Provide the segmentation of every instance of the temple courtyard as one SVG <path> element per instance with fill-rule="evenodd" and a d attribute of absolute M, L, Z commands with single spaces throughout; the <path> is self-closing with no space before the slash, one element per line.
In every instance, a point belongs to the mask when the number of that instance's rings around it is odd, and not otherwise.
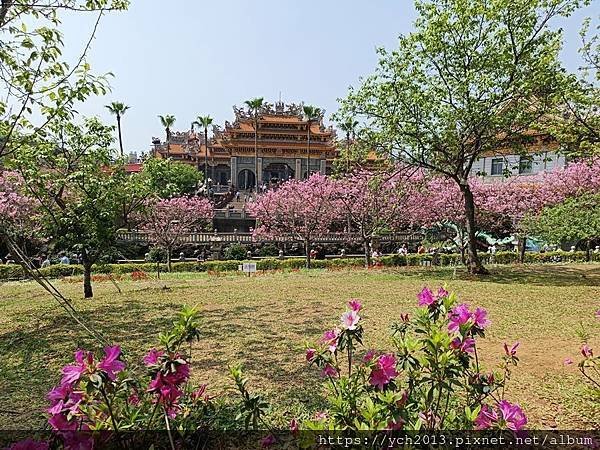
<path fill-rule="evenodd" d="M 242 362 L 250 381 L 250 389 L 266 394 L 282 427 L 293 417 L 307 417 L 322 408 L 318 370 L 307 366 L 304 352 L 307 343 L 315 342 L 324 331 L 337 325 L 349 298 L 360 298 L 364 304 L 365 348 L 390 349 L 390 324 L 404 313 L 412 313 L 417 307 L 416 295 L 424 285 L 436 288 L 444 284 L 464 302 L 486 308 L 492 323 L 485 339 L 479 339 L 479 356 L 488 370 L 496 368 L 503 354 L 503 343 L 521 342 L 517 352 L 521 362 L 514 371 L 507 388 L 507 398 L 519 403 L 528 416 L 530 428 L 595 429 L 600 428 L 600 405 L 577 370 L 583 330 L 587 332 L 591 348 L 600 349 L 599 321 L 594 316 L 600 296 L 600 264 L 569 265 L 495 266 L 490 277 L 474 278 L 458 269 L 417 268 L 330 271 L 321 270 L 259 273 L 249 278 L 237 273 L 212 274 L 180 273 L 135 281 L 127 278 L 94 282 L 95 298 L 86 300 L 81 299 L 81 278 L 55 280 L 56 286 L 73 301 L 83 316 L 112 342 L 120 343 L 127 355 L 138 361 L 149 348 L 158 345 L 158 332 L 167 329 L 181 305 L 197 306 L 202 312 L 201 339 L 194 347 L 192 362 L 193 383 L 208 383 L 212 396 L 233 389 L 227 366 Z M 39 286 L 32 282 L 10 282 L 0 284 L 0 360 L 0 429 L 39 429 L 45 425 L 45 393 L 59 381 L 61 368 L 78 348 L 95 348 L 93 342 Z M 569 357 L 573 365 L 564 364 Z"/>

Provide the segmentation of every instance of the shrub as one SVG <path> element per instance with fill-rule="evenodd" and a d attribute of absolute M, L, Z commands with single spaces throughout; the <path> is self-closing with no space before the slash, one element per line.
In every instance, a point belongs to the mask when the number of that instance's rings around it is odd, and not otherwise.
<path fill-rule="evenodd" d="M 148 257 L 149 261 L 154 262 L 166 262 L 167 258 L 167 252 L 164 248 L 160 247 L 153 247 L 149 250 L 148 255 Z"/>
<path fill-rule="evenodd" d="M 242 260 L 246 259 L 247 251 L 246 247 L 240 244 L 236 244 L 229 245 L 224 252 L 224 255 L 227 260 Z"/>
<path fill-rule="evenodd" d="M 276 245 L 272 244 L 266 244 L 260 248 L 258 252 L 259 256 L 264 257 L 275 257 L 279 255 L 279 250 Z"/>
<path fill-rule="evenodd" d="M 306 357 L 310 364 L 317 367 L 325 380 L 329 409 L 304 423 L 304 427 L 313 430 L 375 430 L 504 429 L 521 430 L 528 421 L 520 408 L 504 399 L 505 387 L 513 367 L 517 365 L 517 343 L 509 347 L 506 343 L 500 372 L 482 373 L 477 356 L 477 339 L 485 337 L 485 331 L 490 323 L 485 310 L 458 303 L 456 296 L 441 288 L 435 294 L 425 287 L 418 296 L 420 308 L 412 319 L 406 314 L 401 315 L 401 321 L 392 325 L 393 350 L 385 352 L 368 351 L 359 353 L 363 340 L 362 306 L 358 300 L 348 302 L 349 309 L 341 317 L 341 324 L 325 333 L 317 344 L 307 349 Z"/>

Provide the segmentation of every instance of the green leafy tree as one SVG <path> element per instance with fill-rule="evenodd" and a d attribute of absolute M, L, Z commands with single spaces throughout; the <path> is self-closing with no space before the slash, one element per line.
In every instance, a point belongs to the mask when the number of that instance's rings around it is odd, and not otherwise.
<path fill-rule="evenodd" d="M 192 166 L 188 164 L 153 158 L 149 158 L 144 164 L 142 172 L 142 176 L 145 180 L 152 194 L 162 198 L 167 198 L 185 195 L 191 195 L 196 192 L 203 179 L 202 173 Z"/>
<path fill-rule="evenodd" d="M 307 122 L 307 173 L 306 178 L 309 179 L 311 174 L 310 169 L 310 154 L 311 132 L 311 124 L 319 120 L 322 115 L 321 109 L 310 105 L 304 105 L 303 108 L 304 115 Z"/>
<path fill-rule="evenodd" d="M 600 237 L 600 194 L 586 194 L 576 197 L 568 198 L 563 202 L 553 206 L 544 208 L 540 215 L 527 221 L 534 234 L 550 242 L 559 244 L 569 242 L 583 242 L 586 247 L 588 262 L 591 256 L 590 251 L 592 240 Z"/>
<path fill-rule="evenodd" d="M 105 126 L 97 118 L 90 118 L 82 126 L 69 121 L 51 124 L 46 137 L 39 140 L 34 147 L 22 147 L 15 153 L 13 162 L 25 180 L 28 194 L 38 202 L 44 233 L 56 250 L 80 252 L 84 273 L 84 298 L 93 297 L 91 281 L 92 266 L 115 245 L 121 206 L 124 202 L 122 185 L 127 183 L 127 177 L 121 165 L 113 165 L 111 157 L 114 127 Z"/>
<path fill-rule="evenodd" d="M 0 159 L 31 143 L 53 120 L 71 120 L 75 114 L 76 103 L 84 101 L 91 96 L 106 93 L 108 89 L 108 74 L 99 76 L 93 74 L 86 58 L 100 21 L 107 11 L 127 9 L 128 0 L 60 0 L 53 1 L 27 0 L 1 0 L 0 8 L 0 90 L 3 94 L 0 99 Z M 66 14 L 94 14 L 96 18 L 87 39 L 74 64 L 68 64 L 63 56 L 64 37 L 61 31 L 61 21 Z M 83 35 L 87 30 L 81 29 Z"/>
<path fill-rule="evenodd" d="M 170 154 L 171 129 L 175 123 L 176 119 L 173 115 L 159 115 L 159 117 L 161 124 L 165 129 L 167 149 L 167 158 L 169 158 Z"/>
<path fill-rule="evenodd" d="M 474 162 L 483 154 L 505 148 L 523 151 L 522 134 L 539 122 L 555 105 L 556 96 L 565 84 L 558 56 L 562 42 L 562 31 L 550 26 L 554 18 L 570 15 L 582 2 L 575 0 L 416 0 L 417 18 L 414 32 L 399 38 L 399 47 L 394 51 L 379 50 L 380 60 L 375 74 L 365 78 L 359 89 L 352 89 L 342 103 L 336 119 L 355 118 L 362 120 L 364 127 L 360 135 L 381 153 L 414 166 L 441 174 L 456 182 L 463 196 L 468 240 L 468 270 L 473 273 L 487 273 L 477 254 L 476 239 L 477 228 L 473 195 L 468 179 Z"/>
<path fill-rule="evenodd" d="M 124 155 L 122 136 L 121 127 L 121 119 L 122 117 L 130 107 L 121 102 L 113 102 L 109 105 L 104 106 L 110 111 L 111 115 L 112 114 L 116 117 L 117 123 L 118 134 L 120 151 L 120 156 L 123 157 Z"/>
<path fill-rule="evenodd" d="M 255 158 L 255 187 L 257 193 L 258 191 L 258 181 L 259 179 L 258 168 L 258 119 L 260 110 L 264 104 L 264 97 L 254 98 L 255 99 L 247 100 L 245 103 L 253 114 L 254 122 L 254 136 Z"/>
<path fill-rule="evenodd" d="M 591 19 L 586 19 L 580 32 L 582 45 L 579 51 L 582 57 L 583 64 L 578 73 L 569 76 L 569 82 L 560 93 L 557 111 L 549 119 L 548 126 L 561 144 L 563 152 L 572 157 L 597 157 L 600 153 L 600 116 L 598 112 L 600 108 L 600 36 L 590 31 L 592 24 Z M 593 27 L 596 31 L 600 30 L 600 24 Z"/>

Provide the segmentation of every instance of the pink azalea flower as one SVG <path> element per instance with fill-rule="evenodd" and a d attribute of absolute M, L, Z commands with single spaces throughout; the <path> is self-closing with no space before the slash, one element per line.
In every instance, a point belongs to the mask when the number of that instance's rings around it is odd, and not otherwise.
<path fill-rule="evenodd" d="M 474 323 L 478 328 L 483 329 L 484 329 L 491 324 L 491 322 L 487 317 L 487 311 L 484 309 L 480 308 L 476 308 L 472 315 Z"/>
<path fill-rule="evenodd" d="M 164 352 L 158 350 L 154 348 L 153 347 L 143 359 L 143 363 L 144 362 L 146 366 L 151 366 L 157 364 L 160 357 L 164 355 Z"/>
<path fill-rule="evenodd" d="M 105 372 L 110 380 L 113 381 L 116 379 L 116 374 L 122 371 L 125 367 L 125 363 L 118 359 L 121 353 L 121 350 L 119 346 L 108 346 L 104 349 L 105 353 L 105 358 L 96 366 Z"/>
<path fill-rule="evenodd" d="M 73 365 L 68 365 L 63 368 L 62 371 L 63 376 L 61 380 L 61 384 L 73 384 L 78 381 L 83 374 L 89 369 L 93 367 L 94 362 L 93 358 L 93 354 L 90 352 L 86 352 L 82 350 L 78 350 L 75 354 L 75 360 L 77 364 Z"/>
<path fill-rule="evenodd" d="M 386 428 L 388 430 L 402 430 L 404 425 L 404 420 L 401 418 L 396 419 L 398 420 L 394 419 L 388 422 L 388 424 Z"/>
<path fill-rule="evenodd" d="M 595 313 L 595 317 L 598 319 L 600 319 L 600 309 L 598 309 Z"/>
<path fill-rule="evenodd" d="M 292 418 L 289 425 L 290 430 L 295 436 L 299 430 L 299 423 L 297 419 L 296 418 Z"/>
<path fill-rule="evenodd" d="M 316 421 L 320 421 L 325 420 L 328 418 L 327 413 L 319 411 L 317 413 L 316 411 L 314 418 Z"/>
<path fill-rule="evenodd" d="M 439 299 L 446 298 L 449 294 L 447 290 L 446 290 L 442 287 L 441 286 L 438 290 L 437 295 L 437 299 Z"/>
<path fill-rule="evenodd" d="M 50 417 L 48 420 L 49 425 L 55 430 L 66 431 L 71 431 L 77 430 L 78 426 L 78 422 L 75 420 L 69 420 L 65 414 L 61 413 L 60 414 L 56 414 Z"/>
<path fill-rule="evenodd" d="M 363 362 L 367 363 L 371 361 L 376 353 L 375 350 L 371 349 L 367 351 L 363 358 Z"/>
<path fill-rule="evenodd" d="M 331 353 L 335 352 L 337 348 L 337 341 L 341 331 L 341 330 L 337 328 L 335 329 L 326 331 L 320 341 L 322 343 L 327 344 L 329 349 Z"/>
<path fill-rule="evenodd" d="M 276 438 L 271 434 L 269 434 L 269 435 L 265 437 L 260 441 L 261 447 L 265 448 L 271 446 L 276 443 Z"/>
<path fill-rule="evenodd" d="M 573 360 L 570 358 L 566 358 L 564 361 L 564 365 L 568 366 L 573 364 Z"/>
<path fill-rule="evenodd" d="M 139 398 L 138 394 L 134 392 L 128 397 L 127 402 L 127 403 L 133 406 L 137 406 L 141 403 Z"/>
<path fill-rule="evenodd" d="M 27 438 L 27 439 L 14 443 L 6 450 L 48 450 L 50 445 L 46 442 L 41 441 L 37 441 Z"/>
<path fill-rule="evenodd" d="M 475 348 L 475 340 L 472 338 L 467 338 L 463 341 L 458 337 L 454 338 L 451 343 L 451 348 L 459 350 L 466 353 L 473 353 Z"/>
<path fill-rule="evenodd" d="M 310 362 L 314 358 L 316 354 L 316 350 L 312 348 L 310 348 L 306 350 L 306 360 Z"/>
<path fill-rule="evenodd" d="M 584 344 L 581 349 L 581 354 L 586 358 L 593 357 L 593 351 L 591 347 L 587 344 Z"/>
<path fill-rule="evenodd" d="M 527 419 L 525 415 L 519 406 L 520 405 L 514 404 L 514 405 L 505 400 L 503 400 L 497 404 L 500 411 L 508 429 L 515 431 L 521 430 L 527 423 Z"/>
<path fill-rule="evenodd" d="M 511 348 L 509 349 L 507 344 L 505 342 L 503 345 L 505 352 L 506 355 L 509 356 L 515 356 L 517 352 L 517 348 L 519 347 L 520 343 L 521 342 L 515 342 Z"/>
<path fill-rule="evenodd" d="M 487 405 L 483 405 L 477 417 L 474 422 L 476 430 L 481 430 L 488 429 L 494 424 L 498 421 L 498 416 L 496 412 L 492 408 Z"/>
<path fill-rule="evenodd" d="M 377 387 L 382 390 L 390 381 L 398 375 L 398 374 L 395 368 L 396 366 L 396 359 L 391 353 L 386 355 L 381 355 L 378 359 L 376 368 L 371 371 L 370 378 L 370 384 Z"/>
<path fill-rule="evenodd" d="M 342 325 L 343 326 L 349 330 L 355 330 L 357 327 L 358 322 L 360 321 L 360 317 L 356 311 L 352 310 L 353 311 L 348 311 L 344 313 L 341 317 L 341 321 Z"/>
<path fill-rule="evenodd" d="M 206 402 L 209 398 L 206 393 L 208 384 L 201 384 L 197 389 L 192 392 L 191 396 L 193 400 L 204 399 Z"/>
<path fill-rule="evenodd" d="M 424 287 L 417 297 L 418 297 L 418 305 L 424 307 L 422 306 L 426 306 L 428 307 L 434 304 L 436 301 L 430 289 L 426 287 Z"/>
<path fill-rule="evenodd" d="M 47 398 L 53 403 L 55 403 L 60 400 L 66 400 L 72 391 L 72 386 L 69 384 L 62 384 L 55 387 L 47 394 Z"/>
<path fill-rule="evenodd" d="M 362 309 L 362 305 L 358 299 L 351 299 L 348 303 L 349 308 L 353 311 L 357 312 L 357 313 Z"/>
<path fill-rule="evenodd" d="M 449 331 L 454 332 L 459 331 L 460 326 L 468 323 L 471 319 L 471 313 L 469 310 L 468 305 L 464 304 L 460 304 L 454 308 L 450 311 L 449 316 L 450 322 L 448 326 Z"/>
<path fill-rule="evenodd" d="M 321 372 L 321 376 L 325 378 L 326 377 L 330 377 L 335 378 L 339 375 L 338 374 L 337 370 L 329 364 L 327 364 Z"/>

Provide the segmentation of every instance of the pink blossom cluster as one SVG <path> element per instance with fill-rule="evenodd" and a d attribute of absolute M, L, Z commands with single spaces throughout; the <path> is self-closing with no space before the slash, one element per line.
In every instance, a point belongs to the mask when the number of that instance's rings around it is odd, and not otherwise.
<path fill-rule="evenodd" d="M 433 292 L 425 286 L 417 296 L 418 300 L 418 305 L 422 307 L 428 307 L 433 308 L 440 301 L 447 297 L 449 294 L 444 288 L 440 287 L 434 296 Z"/>
<path fill-rule="evenodd" d="M 378 358 L 374 368 L 372 370 L 369 379 L 370 384 L 377 387 L 382 390 L 391 381 L 398 376 L 398 372 L 396 370 L 396 357 L 392 354 L 384 354 Z"/>
<path fill-rule="evenodd" d="M 144 363 L 149 367 L 153 369 L 152 379 L 148 386 L 147 392 L 155 394 L 155 402 L 161 404 L 170 418 L 175 418 L 180 409 L 179 404 L 179 400 L 183 393 L 181 389 L 182 385 L 189 379 L 190 371 L 189 364 L 178 354 L 168 355 L 161 351 L 152 348 L 144 358 Z M 202 397 L 204 394 L 204 390 L 195 392 L 197 397 Z"/>
<path fill-rule="evenodd" d="M 24 226 L 25 222 L 30 224 L 35 213 L 35 201 L 31 198 L 23 194 L 24 182 L 22 178 L 18 173 L 10 171 L 0 171 L 0 224 L 6 227 L 13 226 Z"/>
<path fill-rule="evenodd" d="M 255 236 L 271 237 L 288 234 L 297 236 L 304 240 L 310 239 L 313 235 L 327 232 L 332 224 L 338 217 L 340 205 L 338 200 L 336 183 L 331 179 L 317 173 L 312 175 L 306 180 L 290 180 L 281 185 L 278 189 L 268 191 L 260 196 L 248 205 L 248 212 L 258 220 L 259 225 L 254 232 Z"/>
<path fill-rule="evenodd" d="M 518 404 L 512 404 L 506 400 L 502 400 L 493 408 L 487 405 L 483 405 L 474 423 L 477 430 L 483 430 L 496 427 L 502 429 L 509 429 L 514 431 L 518 431 L 523 429 L 527 423 L 527 418 Z"/>
<path fill-rule="evenodd" d="M 199 197 L 173 197 L 175 198 L 150 201 L 146 206 L 146 211 L 137 218 L 140 223 L 140 230 L 147 232 L 152 242 L 170 248 L 181 238 L 182 234 L 192 231 L 195 227 L 201 228 L 212 219 L 213 213 L 213 205 L 209 200 Z"/>
<path fill-rule="evenodd" d="M 347 329 L 352 331 L 356 329 L 358 325 L 361 318 L 358 314 L 362 308 L 362 305 L 359 300 L 355 299 L 351 299 L 348 303 L 350 310 L 341 315 L 341 323 L 343 328 Z"/>
<path fill-rule="evenodd" d="M 96 363 L 92 352 L 80 350 L 75 353 L 75 364 L 65 366 L 62 370 L 62 378 L 60 384 L 51 390 L 48 395 L 51 405 L 47 412 L 51 415 L 48 421 L 54 430 L 68 430 L 87 429 L 88 425 L 76 419 L 81 416 L 80 405 L 86 395 L 83 391 L 78 389 L 80 381 L 85 377 L 95 374 L 100 375 L 104 380 L 114 381 L 118 373 L 125 369 L 125 363 L 120 360 L 121 350 L 119 346 L 107 346 L 104 350 L 105 356 L 102 360 Z"/>

